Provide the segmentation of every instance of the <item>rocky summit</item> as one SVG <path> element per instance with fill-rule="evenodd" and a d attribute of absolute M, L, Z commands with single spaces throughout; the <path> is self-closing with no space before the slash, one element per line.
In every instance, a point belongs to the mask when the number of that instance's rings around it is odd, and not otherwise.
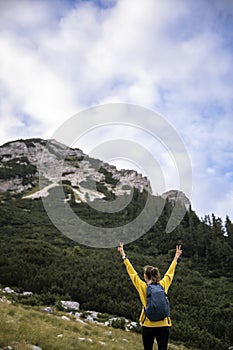
<path fill-rule="evenodd" d="M 67 147 L 55 140 L 29 139 L 24 140 L 18 140 L 4 144 L 0 148 L 0 193 L 7 192 L 11 194 L 22 194 L 23 198 L 36 198 L 48 196 L 50 189 L 60 184 L 64 184 L 70 188 L 74 195 L 76 202 L 92 201 L 95 199 L 105 198 L 110 195 L 116 196 L 131 192 L 131 188 L 135 188 L 141 192 L 146 191 L 151 193 L 151 187 L 148 179 L 134 170 L 119 170 L 114 166 L 97 159 L 92 158 L 87 155 L 80 149 Z"/>

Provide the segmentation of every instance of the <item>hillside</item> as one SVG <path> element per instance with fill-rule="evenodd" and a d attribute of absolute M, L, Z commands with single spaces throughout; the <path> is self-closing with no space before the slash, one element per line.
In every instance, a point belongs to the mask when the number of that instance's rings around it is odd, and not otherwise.
<path fill-rule="evenodd" d="M 41 140 L 33 141 L 19 141 L 24 153 L 28 152 L 27 159 L 22 160 L 23 155 L 19 145 L 15 148 L 15 143 L 1 147 L 0 186 L 1 190 L 0 199 L 1 214 L 0 219 L 0 285 L 9 286 L 19 291 L 31 291 L 33 295 L 20 299 L 22 304 L 31 306 L 56 305 L 59 300 L 74 300 L 79 302 L 83 310 L 94 310 L 115 315 L 137 321 L 141 307 L 135 290 L 129 280 L 116 248 L 104 249 L 88 247 L 69 239 L 56 228 L 49 219 L 40 196 L 32 198 L 30 195 L 39 191 L 37 166 L 31 162 L 35 144 L 41 144 Z M 225 223 L 214 215 L 199 219 L 193 210 L 188 210 L 182 221 L 172 233 L 164 233 L 174 204 L 168 199 L 158 220 L 144 236 L 125 246 L 128 256 L 141 277 L 143 266 L 147 264 L 158 266 L 162 274 L 167 270 L 174 253 L 176 243 L 182 243 L 183 251 L 169 295 L 173 323 L 171 339 L 199 349 L 208 350 L 224 350 L 233 344 L 232 272 L 233 260 L 233 225 L 227 217 Z M 84 219 L 97 227 L 113 227 L 131 221 L 144 207 L 147 194 L 148 180 L 144 179 L 145 188 L 136 187 L 141 176 L 136 174 L 129 176 L 127 186 L 131 185 L 134 191 L 130 204 L 119 213 L 101 213 L 90 207 L 88 200 L 77 200 L 72 191 L 80 186 L 74 182 L 77 177 L 75 173 L 69 174 L 61 175 L 73 177 L 57 185 L 63 187 L 72 210 Z M 108 200 L 117 195 L 115 176 L 103 167 L 100 174 L 102 178 L 98 186 L 105 192 L 104 198 Z M 125 191 L 129 189 L 119 175 L 117 180 L 120 184 L 118 188 Z M 72 162 L 79 162 L 75 155 L 73 149 Z M 161 196 L 153 197 L 153 201 L 162 201 Z M 129 175 L 131 171 L 125 171 L 121 174 Z M 95 168 L 91 174 L 99 173 Z M 12 153 L 12 147 L 19 150 Z M 89 165 L 86 173 L 87 177 L 90 169 Z M 94 202 L 102 199 L 92 198 Z M 55 187 L 48 191 L 56 191 Z"/>
<path fill-rule="evenodd" d="M 0 298 L 0 311 L 1 315 L 0 324 L 0 349 L 10 347 L 14 350 L 69 350 L 87 350 L 92 349 L 97 350 L 99 349 L 118 350 L 141 350 L 141 337 L 139 334 L 125 331 L 111 327 L 101 325 L 87 321 L 77 322 L 74 317 L 54 309 L 54 314 L 47 314 L 43 312 L 43 308 L 35 307 L 24 307 L 10 303 L 7 299 Z M 168 350 L 187 350 L 185 345 L 170 343 Z M 196 350 L 190 348 L 189 350 Z"/>

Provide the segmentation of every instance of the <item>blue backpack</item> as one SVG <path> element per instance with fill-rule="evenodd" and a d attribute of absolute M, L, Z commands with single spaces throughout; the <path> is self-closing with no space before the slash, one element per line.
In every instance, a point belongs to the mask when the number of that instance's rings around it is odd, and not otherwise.
<path fill-rule="evenodd" d="M 170 316 L 170 307 L 168 298 L 165 292 L 163 287 L 158 283 L 156 284 L 148 284 L 146 290 L 147 301 L 147 305 L 145 309 L 146 316 L 149 320 L 154 321 L 160 321 L 164 319 L 165 318 Z"/>

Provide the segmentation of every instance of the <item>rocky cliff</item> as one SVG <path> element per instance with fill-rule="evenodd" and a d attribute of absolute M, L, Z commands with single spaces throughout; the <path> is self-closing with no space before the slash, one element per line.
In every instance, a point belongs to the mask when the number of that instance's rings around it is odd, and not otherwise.
<path fill-rule="evenodd" d="M 29 139 L 24 140 L 19 140 L 7 143 L 0 147 L 0 192 L 8 192 L 14 194 L 23 194 L 25 198 L 35 198 L 48 195 L 51 188 L 60 184 L 65 184 L 70 187 L 75 195 L 76 202 L 82 201 L 93 200 L 97 198 L 104 198 L 109 193 L 116 196 L 127 193 L 134 187 L 141 192 L 145 190 L 151 193 L 151 188 L 149 180 L 145 177 L 133 170 L 119 170 L 114 166 L 97 159 L 91 158 L 79 149 L 66 147 L 55 140 Z M 39 178 L 43 180 L 44 186 L 39 185 Z"/>
<path fill-rule="evenodd" d="M 187 210 L 190 210 L 191 204 L 190 200 L 189 199 L 182 191 L 174 190 L 170 190 L 162 194 L 162 197 L 170 202 L 174 204 L 175 203 L 178 201 L 184 205 Z"/>

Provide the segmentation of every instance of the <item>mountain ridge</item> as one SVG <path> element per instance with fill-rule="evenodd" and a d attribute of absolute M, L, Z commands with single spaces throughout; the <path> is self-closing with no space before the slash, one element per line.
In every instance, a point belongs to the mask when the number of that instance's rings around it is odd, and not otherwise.
<path fill-rule="evenodd" d="M 134 188 L 141 192 L 145 191 L 152 194 L 152 191 L 149 179 L 136 171 L 128 169 L 122 169 L 118 170 L 115 166 L 98 159 L 92 158 L 78 148 L 74 148 L 68 147 L 53 139 L 49 140 L 45 140 L 38 138 L 21 139 L 8 142 L 0 146 L 0 192 L 21 193 L 26 192 L 23 198 L 37 198 L 49 195 L 49 189 L 58 186 L 60 182 L 69 185 L 72 189 L 76 202 L 83 202 L 92 201 L 96 199 L 107 199 L 126 194 L 130 194 L 131 190 Z M 160 195 L 165 199 L 174 203 L 178 200 L 189 210 L 191 203 L 182 191 L 176 190 L 170 190 Z M 39 177 L 44 179 L 47 184 L 42 186 L 42 182 L 38 182 Z M 58 169 L 58 177 L 54 176 L 54 169 Z"/>
<path fill-rule="evenodd" d="M 18 140 L 4 144 L 0 148 L 1 175 L 0 192 L 11 191 L 18 193 L 31 189 L 37 185 L 35 177 L 42 176 L 51 184 L 65 181 L 69 182 L 72 187 L 76 188 L 80 185 L 85 185 L 87 181 L 103 182 L 108 191 L 112 192 L 116 195 L 123 194 L 130 190 L 129 188 L 134 187 L 141 192 L 144 190 L 151 192 L 150 180 L 133 170 L 122 170 L 118 171 L 115 166 L 109 164 L 97 159 L 91 158 L 78 148 L 73 149 L 65 146 L 54 140 L 47 141 L 40 139 L 27 139 L 25 140 Z M 54 168 L 61 172 L 57 178 L 48 171 Z M 14 176 L 11 170 L 13 166 L 17 167 Z M 86 186 L 81 186 L 84 190 Z"/>

